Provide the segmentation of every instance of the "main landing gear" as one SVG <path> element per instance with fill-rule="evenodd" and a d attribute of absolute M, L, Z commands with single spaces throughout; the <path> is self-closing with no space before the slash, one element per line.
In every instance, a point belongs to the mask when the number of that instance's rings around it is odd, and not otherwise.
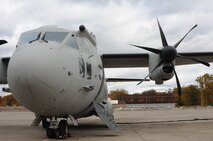
<path fill-rule="evenodd" d="M 46 130 L 46 134 L 48 138 L 52 139 L 57 138 L 57 139 L 59 138 L 63 139 L 70 136 L 69 131 L 67 119 L 61 118 L 57 118 L 53 119 L 43 119 L 42 121 L 42 125 Z"/>

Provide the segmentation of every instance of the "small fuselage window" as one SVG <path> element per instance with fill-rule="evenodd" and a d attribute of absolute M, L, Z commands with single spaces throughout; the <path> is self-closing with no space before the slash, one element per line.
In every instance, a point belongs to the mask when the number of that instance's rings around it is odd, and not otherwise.
<path fill-rule="evenodd" d="M 87 79 L 91 79 L 92 77 L 92 67 L 91 63 L 87 62 L 86 64 L 87 72 Z"/>
<path fill-rule="evenodd" d="M 80 58 L 79 56 L 79 72 L 81 77 L 84 78 L 85 76 L 85 63 L 83 59 L 84 58 Z"/>
<path fill-rule="evenodd" d="M 65 44 L 66 45 L 72 48 L 78 49 L 78 47 L 76 39 L 73 35 L 71 36 L 69 35 L 67 40 Z"/>
<path fill-rule="evenodd" d="M 46 41 L 51 41 L 55 42 L 62 43 L 62 42 L 65 38 L 67 36 L 68 32 L 46 32 L 44 35 L 43 39 Z"/>
<path fill-rule="evenodd" d="M 30 42 L 38 39 L 41 33 L 39 32 L 35 32 L 33 33 L 23 33 L 20 37 L 19 42 L 18 40 L 18 45 L 25 44 L 25 43 L 29 43 Z"/>

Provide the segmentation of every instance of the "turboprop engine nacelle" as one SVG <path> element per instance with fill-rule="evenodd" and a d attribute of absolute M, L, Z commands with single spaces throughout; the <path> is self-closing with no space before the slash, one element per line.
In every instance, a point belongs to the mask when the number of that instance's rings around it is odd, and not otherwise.
<path fill-rule="evenodd" d="M 151 73 L 150 75 L 150 79 L 155 81 L 156 84 L 163 84 L 163 82 L 168 80 L 172 78 L 174 75 L 174 70 L 172 65 L 170 64 L 164 63 L 158 67 L 155 71 L 152 72 L 152 71 L 157 64 L 158 64 L 160 60 L 159 56 L 158 56 L 154 54 L 150 54 L 149 59 L 149 72 Z"/>

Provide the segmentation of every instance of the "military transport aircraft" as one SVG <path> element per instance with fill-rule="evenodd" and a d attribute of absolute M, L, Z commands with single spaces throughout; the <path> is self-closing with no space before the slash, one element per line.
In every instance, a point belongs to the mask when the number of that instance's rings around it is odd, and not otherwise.
<path fill-rule="evenodd" d="M 32 123 L 32 126 L 38 126 L 42 121 L 42 125 L 46 130 L 47 138 L 65 138 L 68 134 L 68 120 L 72 121 L 74 125 L 78 125 L 77 119 L 93 115 L 97 115 L 108 127 L 114 130 L 118 129 L 113 116 L 112 106 L 107 99 L 107 90 L 106 81 L 138 81 L 140 83 L 147 80 L 148 77 L 156 82 L 156 84 L 163 84 L 163 82 L 170 79 L 175 75 L 179 96 L 181 93 L 181 86 L 175 69 L 175 65 L 179 65 L 199 63 L 210 67 L 209 62 L 213 62 L 213 52 L 185 53 L 177 53 L 176 49 L 189 32 L 196 27 L 196 25 L 180 40 L 173 46 L 168 45 L 162 28 L 157 20 L 163 46 L 159 49 L 130 44 L 133 46 L 150 51 L 150 53 L 126 54 L 106 54 L 98 55 L 95 35 L 89 33 L 85 26 L 81 25 L 77 31 L 69 30 L 64 28 L 53 26 L 45 26 L 22 33 L 17 44 L 16 49 L 12 57 L 1 57 L 0 66 L 0 84 L 9 84 L 9 88 L 4 90 L 10 90 L 19 103 L 34 113 L 35 113 L 35 119 Z M 149 67 L 149 74 L 143 79 L 139 79 L 113 78 L 105 79 L 104 68 L 120 68 L 123 67 Z M 0 46 L 8 42 L 4 40 L 1 40 Z"/>

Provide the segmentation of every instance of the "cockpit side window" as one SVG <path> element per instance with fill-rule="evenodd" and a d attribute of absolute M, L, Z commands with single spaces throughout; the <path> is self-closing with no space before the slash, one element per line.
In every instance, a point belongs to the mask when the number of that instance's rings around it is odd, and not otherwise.
<path fill-rule="evenodd" d="M 38 39 L 38 38 L 40 34 L 40 32 L 35 32 L 33 33 L 23 33 L 20 37 L 19 42 L 18 40 L 18 45 L 19 45 L 31 42 L 32 41 Z"/>
<path fill-rule="evenodd" d="M 65 44 L 66 45 L 72 48 L 78 49 L 78 47 L 76 39 L 73 35 L 71 36 L 69 35 L 67 40 Z"/>
<path fill-rule="evenodd" d="M 49 41 L 54 41 L 55 42 L 62 43 L 62 42 L 65 38 L 67 36 L 68 32 L 46 32 L 45 35 L 44 40 Z"/>

